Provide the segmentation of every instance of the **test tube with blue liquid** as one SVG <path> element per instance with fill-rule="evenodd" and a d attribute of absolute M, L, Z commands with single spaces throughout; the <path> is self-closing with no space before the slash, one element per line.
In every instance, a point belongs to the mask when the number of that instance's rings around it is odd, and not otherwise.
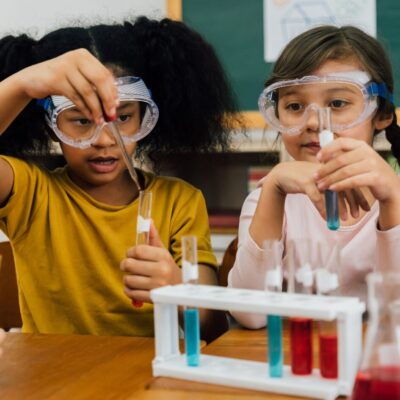
<path fill-rule="evenodd" d="M 282 337 L 282 320 L 281 316 L 275 315 L 267 315 L 268 356 L 269 372 L 270 377 L 279 378 L 283 376 L 283 360 Z M 268 260 L 266 264 L 265 289 L 268 292 L 273 292 L 277 293 L 282 291 L 282 277 L 281 254 L 279 250 L 279 242 L 275 240 L 266 240 L 263 244 L 264 250 Z"/>
<path fill-rule="evenodd" d="M 188 307 L 184 307 L 184 326 L 185 348 L 187 363 L 188 366 L 198 366 L 200 361 L 200 334 L 199 311 L 197 308 Z M 198 270 L 197 251 L 197 240 L 195 236 L 182 236 L 182 280 L 184 284 L 197 284 L 199 274 Z"/>
<path fill-rule="evenodd" d="M 141 190 L 139 193 L 139 200 L 137 220 L 136 233 L 136 245 L 145 244 L 149 244 L 149 237 L 151 222 L 152 193 L 153 192 Z M 133 299 L 132 304 L 135 308 L 139 308 L 143 306 L 143 302 L 138 300 Z"/>
<path fill-rule="evenodd" d="M 325 203 L 327 219 L 327 225 L 330 230 L 336 230 L 340 227 L 339 213 L 338 196 L 337 192 L 330 190 L 326 190 L 324 194 L 325 196 Z M 328 106 L 319 110 L 319 118 L 320 134 L 319 132 L 320 147 L 323 148 L 334 140 L 334 136 L 332 131 L 331 122 L 331 110 Z"/>

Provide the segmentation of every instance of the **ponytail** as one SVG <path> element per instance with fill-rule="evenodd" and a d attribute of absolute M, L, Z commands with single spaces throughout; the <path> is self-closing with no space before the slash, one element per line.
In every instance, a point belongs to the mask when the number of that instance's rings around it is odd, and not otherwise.
<path fill-rule="evenodd" d="M 28 159 L 38 155 L 44 155 L 49 153 L 50 147 L 50 140 L 45 130 L 45 125 L 42 111 L 36 106 L 35 101 L 31 101 L 7 129 L 0 137 L 0 154 L 13 156 L 21 158 Z M 0 81 L 3 80 L 22 69 L 36 63 L 34 55 L 34 47 L 37 42 L 33 39 L 24 34 L 16 37 L 10 35 L 0 39 Z"/>
<path fill-rule="evenodd" d="M 33 47 L 36 41 L 24 34 L 16 37 L 10 35 L 0 39 L 0 81 L 28 66 L 34 64 L 33 55 Z"/>
<path fill-rule="evenodd" d="M 399 163 L 400 161 L 400 128 L 397 123 L 397 117 L 395 112 L 393 112 L 393 120 L 392 122 L 385 130 L 387 140 L 391 143 L 391 150 L 394 156 L 397 160 Z"/>

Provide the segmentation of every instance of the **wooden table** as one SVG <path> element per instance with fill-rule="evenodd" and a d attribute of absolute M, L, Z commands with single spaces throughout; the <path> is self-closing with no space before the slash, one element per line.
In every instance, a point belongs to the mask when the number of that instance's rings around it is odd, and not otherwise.
<path fill-rule="evenodd" d="M 61 335 L 9 333 L 6 338 L 4 344 L 4 353 L 0 360 L 0 400 L 51 400 L 68 399 L 72 400 L 89 399 L 129 399 L 137 389 L 143 388 L 152 378 L 151 362 L 154 356 L 154 338 L 109 337 L 78 335 Z"/>

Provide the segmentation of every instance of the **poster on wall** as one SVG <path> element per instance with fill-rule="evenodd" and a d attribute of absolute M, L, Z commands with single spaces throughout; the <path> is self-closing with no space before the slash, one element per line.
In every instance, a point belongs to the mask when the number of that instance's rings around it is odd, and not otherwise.
<path fill-rule="evenodd" d="M 266 62 L 274 62 L 287 43 L 294 37 L 307 30 L 318 25 L 329 24 L 340 26 L 345 25 L 355 25 L 376 38 L 376 0 L 265 0 L 263 5 L 264 23 L 264 57 Z"/>

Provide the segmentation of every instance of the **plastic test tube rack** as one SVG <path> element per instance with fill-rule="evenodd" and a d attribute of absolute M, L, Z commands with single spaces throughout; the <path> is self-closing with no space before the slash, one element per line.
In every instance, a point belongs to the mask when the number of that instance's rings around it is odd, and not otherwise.
<path fill-rule="evenodd" d="M 230 288 L 202 285 L 181 284 L 174 286 L 165 286 L 151 291 L 151 297 L 154 303 L 156 354 L 153 364 L 153 375 L 211 383 L 320 399 L 332 400 L 341 395 L 350 395 L 352 390 L 361 354 L 362 338 L 362 314 L 365 310 L 365 304 L 355 297 L 337 297 L 281 293 L 267 293 L 263 291 Z M 200 354 L 200 365 L 196 367 L 187 366 L 185 355 L 180 353 L 179 344 L 178 305 L 220 310 L 230 310 L 295 317 L 308 317 L 316 320 L 337 321 L 338 343 L 338 379 L 322 379 L 318 369 L 314 369 L 311 375 L 304 376 L 292 375 L 289 365 L 285 365 L 282 378 L 269 378 L 268 363 Z"/>

